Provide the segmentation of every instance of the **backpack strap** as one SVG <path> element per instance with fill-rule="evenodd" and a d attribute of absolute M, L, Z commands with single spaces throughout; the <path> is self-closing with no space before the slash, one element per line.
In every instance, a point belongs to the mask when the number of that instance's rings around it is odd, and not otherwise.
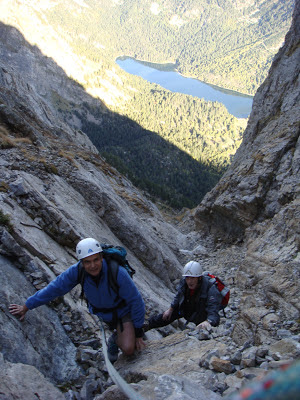
<path fill-rule="evenodd" d="M 117 282 L 117 278 L 119 269 L 119 264 L 116 260 L 112 259 L 108 256 L 105 256 L 105 259 L 108 265 L 107 272 L 108 270 L 108 276 L 109 290 L 112 289 L 117 295 L 119 298 L 119 286 Z"/>
<path fill-rule="evenodd" d="M 85 270 L 83 266 L 81 260 L 78 264 L 78 269 L 77 274 L 78 272 L 77 279 L 77 283 L 81 285 L 81 289 L 80 298 L 82 301 L 84 298 L 84 289 L 83 289 L 85 277 Z"/>
<path fill-rule="evenodd" d="M 117 282 L 117 278 L 119 270 L 120 265 L 118 261 L 110 257 L 106 254 L 104 257 L 108 265 L 107 272 L 108 270 L 108 276 L 109 290 L 112 290 L 111 289 L 116 293 L 118 298 L 119 298 L 119 286 Z M 123 298 L 114 309 L 109 310 L 111 311 L 113 315 L 113 319 L 110 325 L 112 328 L 116 328 L 119 322 L 120 326 L 121 332 L 123 332 L 123 324 L 122 319 L 119 320 L 118 317 L 117 310 L 121 307 L 126 306 L 126 302 Z"/>

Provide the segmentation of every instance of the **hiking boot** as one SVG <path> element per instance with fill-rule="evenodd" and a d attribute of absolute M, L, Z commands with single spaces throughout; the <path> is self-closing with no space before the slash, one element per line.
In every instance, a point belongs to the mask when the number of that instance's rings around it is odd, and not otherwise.
<path fill-rule="evenodd" d="M 113 364 L 118 358 L 118 350 L 119 350 L 118 346 L 116 342 L 117 337 L 117 333 L 115 331 L 110 337 L 108 341 L 108 357 L 111 363 Z"/>
<path fill-rule="evenodd" d="M 149 323 L 145 323 L 143 326 L 143 329 L 145 333 L 149 330 L 150 330 L 150 326 Z"/>

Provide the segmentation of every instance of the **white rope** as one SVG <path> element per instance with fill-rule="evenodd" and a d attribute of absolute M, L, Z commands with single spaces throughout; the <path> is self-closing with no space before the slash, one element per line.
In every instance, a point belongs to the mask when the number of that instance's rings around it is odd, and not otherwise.
<path fill-rule="evenodd" d="M 140 395 L 134 390 L 130 387 L 128 383 L 122 378 L 113 366 L 108 357 L 107 351 L 107 347 L 105 333 L 103 325 L 103 322 L 99 317 L 102 334 L 102 347 L 104 355 L 105 361 L 109 374 L 113 381 L 120 389 L 130 400 L 146 400 L 145 398 Z"/>

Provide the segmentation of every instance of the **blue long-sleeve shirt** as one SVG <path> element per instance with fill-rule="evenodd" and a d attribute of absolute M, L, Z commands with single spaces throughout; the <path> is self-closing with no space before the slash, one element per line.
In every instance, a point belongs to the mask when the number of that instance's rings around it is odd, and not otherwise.
<path fill-rule="evenodd" d="M 133 281 L 123 267 L 119 268 L 117 279 L 117 283 L 119 287 L 118 296 L 109 286 L 107 270 L 108 266 L 105 259 L 103 259 L 99 282 L 95 282 L 91 275 L 87 274 L 84 283 L 84 293 L 89 305 L 89 311 L 98 315 L 106 322 L 111 322 L 113 318 L 113 312 L 94 312 L 92 305 L 98 309 L 108 309 L 116 307 L 120 303 L 120 299 L 125 300 L 117 310 L 118 319 L 130 313 L 133 324 L 135 328 L 142 328 L 144 322 L 145 310 L 144 302 Z M 78 262 L 62 273 L 45 287 L 37 292 L 26 300 L 26 305 L 29 309 L 33 309 L 37 307 L 48 303 L 58 297 L 64 295 L 73 289 L 78 283 Z"/>

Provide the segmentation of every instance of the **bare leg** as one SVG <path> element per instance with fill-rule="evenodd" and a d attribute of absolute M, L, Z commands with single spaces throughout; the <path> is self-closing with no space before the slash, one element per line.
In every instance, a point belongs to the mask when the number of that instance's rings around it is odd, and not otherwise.
<path fill-rule="evenodd" d="M 127 321 L 129 322 L 123 322 L 123 329 L 121 332 L 121 328 L 120 324 L 118 324 L 117 331 L 117 344 L 118 346 L 122 351 L 125 355 L 131 355 L 134 353 L 135 349 L 135 343 L 136 339 L 135 335 L 135 331 L 132 321 Z"/>

